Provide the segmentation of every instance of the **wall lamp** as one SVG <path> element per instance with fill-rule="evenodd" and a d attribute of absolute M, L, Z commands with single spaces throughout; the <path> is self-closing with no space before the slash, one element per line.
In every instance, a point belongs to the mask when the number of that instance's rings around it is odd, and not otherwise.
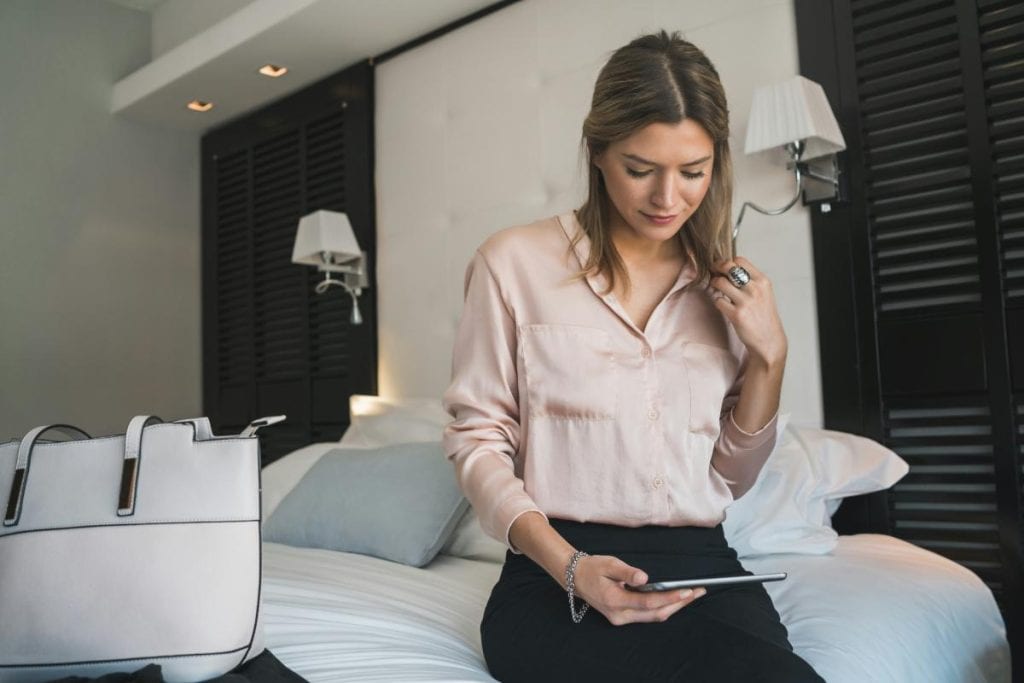
<path fill-rule="evenodd" d="M 804 205 L 819 204 L 822 213 L 830 211 L 832 202 L 842 202 L 845 198 L 841 181 L 842 171 L 836 154 L 847 148 L 835 117 L 821 86 L 801 75 L 785 82 L 757 88 L 754 93 L 748 125 L 745 147 L 745 154 L 783 151 L 788 159 L 785 166 L 795 173 L 797 191 L 793 199 L 781 209 L 768 210 L 746 201 L 741 208 L 732 236 L 735 241 L 745 211 L 748 206 L 765 215 L 779 215 L 790 209 L 802 195 Z"/>
<path fill-rule="evenodd" d="M 320 209 L 301 218 L 298 225 L 292 258 L 292 263 L 316 266 L 324 275 L 324 279 L 315 286 L 316 294 L 323 294 L 333 285 L 343 287 L 352 299 L 352 311 L 350 321 L 354 326 L 362 323 L 357 298 L 368 285 L 365 253 L 360 249 L 347 214 Z M 342 280 L 332 278 L 331 273 L 342 273 Z"/>

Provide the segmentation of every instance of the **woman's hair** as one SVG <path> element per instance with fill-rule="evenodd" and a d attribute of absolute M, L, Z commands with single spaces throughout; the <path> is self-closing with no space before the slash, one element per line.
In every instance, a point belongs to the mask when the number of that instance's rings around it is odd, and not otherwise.
<path fill-rule="evenodd" d="M 716 69 L 701 50 L 675 33 L 661 32 L 643 36 L 616 50 L 600 72 L 595 85 L 590 112 L 583 123 L 581 147 L 588 166 L 588 197 L 576 214 L 591 243 L 591 253 L 579 277 L 601 272 L 608 279 L 610 292 L 617 278 L 622 276 L 627 292 L 630 284 L 624 265 L 610 238 L 610 200 L 602 174 L 592 161 L 613 143 L 626 138 L 651 123 L 678 124 L 686 118 L 700 124 L 715 144 L 712 177 L 706 194 L 698 209 L 689 217 L 677 235 L 685 250 L 693 255 L 697 276 L 692 284 L 707 281 L 712 263 L 732 256 L 731 213 L 733 178 L 728 142 L 729 124 L 726 97 Z"/>

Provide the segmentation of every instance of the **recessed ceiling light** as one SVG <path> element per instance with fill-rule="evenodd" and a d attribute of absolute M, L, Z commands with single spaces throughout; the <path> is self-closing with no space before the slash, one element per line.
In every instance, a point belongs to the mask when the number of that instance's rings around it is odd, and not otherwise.
<path fill-rule="evenodd" d="M 276 78 L 285 75 L 288 70 L 286 67 L 279 66 L 271 64 L 267 64 L 259 69 L 259 73 L 269 77 Z"/>
<path fill-rule="evenodd" d="M 214 106 L 212 102 L 207 102 L 198 100 L 194 100 L 186 104 L 188 108 L 194 111 L 201 112 L 205 112 L 210 110 Z"/>

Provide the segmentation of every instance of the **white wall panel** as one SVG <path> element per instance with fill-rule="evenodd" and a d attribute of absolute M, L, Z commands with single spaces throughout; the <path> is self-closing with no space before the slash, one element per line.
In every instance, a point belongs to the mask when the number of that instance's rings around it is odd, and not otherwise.
<path fill-rule="evenodd" d="M 792 179 L 782 167 L 741 154 L 753 88 L 792 77 L 799 70 L 792 1 L 745 0 L 703 1 L 524 0 L 379 65 L 377 69 L 377 164 L 380 393 L 392 397 L 440 396 L 449 380 L 451 347 L 461 307 L 464 270 L 474 250 L 491 232 L 569 210 L 582 202 L 585 181 L 580 163 L 579 137 L 597 73 L 612 51 L 640 34 L 660 29 L 679 30 L 707 53 L 723 78 L 730 105 L 736 188 L 734 218 L 744 199 L 772 208 L 787 203 L 793 193 Z M 747 211 L 738 249 L 772 278 L 791 347 L 781 407 L 798 423 L 820 426 L 822 417 L 809 213 L 799 205 L 783 216 L 769 217 Z"/>

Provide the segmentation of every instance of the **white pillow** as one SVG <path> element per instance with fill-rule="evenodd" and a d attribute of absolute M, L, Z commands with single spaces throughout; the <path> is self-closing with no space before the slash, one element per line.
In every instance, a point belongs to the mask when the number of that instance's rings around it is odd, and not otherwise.
<path fill-rule="evenodd" d="M 352 447 L 377 447 L 407 442 L 441 441 L 444 427 L 452 418 L 443 408 L 440 398 L 412 398 L 390 399 L 366 395 L 351 395 L 350 400 L 351 423 L 340 441 L 341 445 Z"/>
<path fill-rule="evenodd" d="M 506 546 L 502 543 L 489 536 L 484 532 L 474 509 L 470 507 L 465 513 L 459 524 L 439 553 L 456 557 L 491 562 L 500 564 L 504 562 L 506 557 Z"/>
<path fill-rule="evenodd" d="M 894 452 L 871 439 L 847 433 L 786 424 L 780 415 L 779 437 L 775 449 L 764 465 L 752 489 L 729 506 L 723 527 L 728 541 L 740 557 L 777 553 L 828 554 L 837 544 L 837 533 L 831 528 L 830 519 L 842 498 L 887 489 L 909 472 L 909 465 Z"/>

